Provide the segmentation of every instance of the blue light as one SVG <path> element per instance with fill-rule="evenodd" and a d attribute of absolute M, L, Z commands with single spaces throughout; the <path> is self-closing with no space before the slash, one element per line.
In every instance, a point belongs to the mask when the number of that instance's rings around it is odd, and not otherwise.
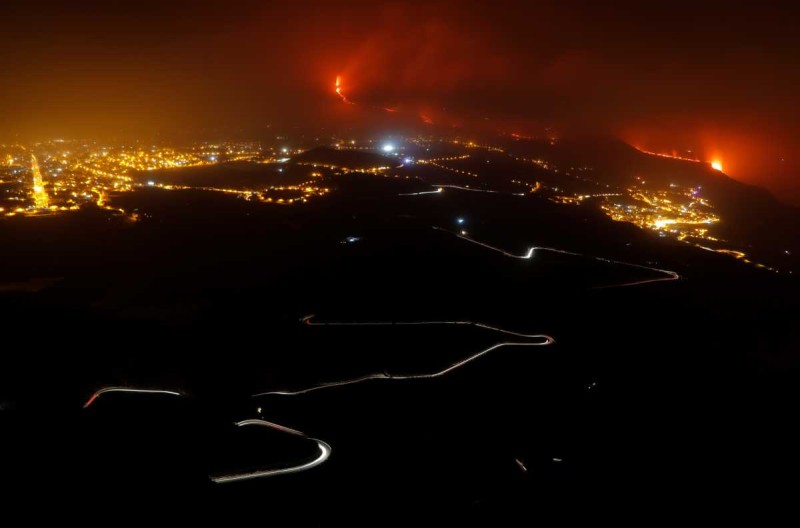
<path fill-rule="evenodd" d="M 394 145 L 390 143 L 387 143 L 382 146 L 382 150 L 387 153 L 390 153 L 394 151 L 395 150 L 395 146 Z"/>
<path fill-rule="evenodd" d="M 460 217 L 456 220 L 459 225 L 463 225 L 465 223 L 465 219 L 462 217 Z"/>

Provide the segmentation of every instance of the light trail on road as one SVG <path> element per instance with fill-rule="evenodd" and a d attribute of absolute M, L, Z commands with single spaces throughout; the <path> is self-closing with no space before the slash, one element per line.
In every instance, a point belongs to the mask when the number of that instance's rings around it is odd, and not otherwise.
<path fill-rule="evenodd" d="M 138 393 L 143 394 L 158 394 L 176 396 L 178 397 L 183 396 L 183 393 L 176 391 L 157 389 L 145 389 L 126 387 L 106 387 L 96 391 L 83 406 L 83 408 L 87 408 L 98 398 L 104 394 L 114 392 Z"/>
<path fill-rule="evenodd" d="M 442 164 L 440 164 L 434 161 L 428 160 L 426 163 L 434 166 L 441 169 L 457 174 L 465 175 L 477 178 L 479 177 L 479 174 L 464 170 L 452 168 Z"/>
<path fill-rule="evenodd" d="M 397 196 L 412 196 L 442 193 L 446 187 L 447 188 L 473 192 L 479 192 L 495 194 L 505 194 L 513 196 L 525 196 L 525 193 L 509 193 L 495 190 L 471 188 L 449 184 L 433 184 L 432 186 L 437 188 L 437 190 L 412 193 L 401 193 Z"/>
<path fill-rule="evenodd" d="M 287 468 L 264 470 L 255 470 L 242 473 L 235 473 L 209 477 L 214 483 L 222 483 L 268 477 L 305 471 L 320 465 L 328 459 L 332 450 L 329 444 L 321 440 L 309 437 L 300 431 L 261 419 L 248 419 L 235 423 L 238 428 L 253 425 L 267 427 L 281 432 L 315 441 L 320 452 L 317 458 L 300 465 Z M 157 389 L 145 389 L 126 387 L 105 387 L 95 392 L 83 406 L 87 408 L 102 395 L 111 392 L 121 392 L 141 394 L 157 394 L 181 397 L 183 393 L 176 391 Z"/>
<path fill-rule="evenodd" d="M 471 326 L 518 337 L 533 339 L 543 338 L 551 340 L 551 343 L 543 343 L 550 344 L 554 342 L 551 337 L 541 334 L 525 334 L 511 331 L 485 324 L 468 321 L 398 321 L 394 322 L 378 321 L 356 322 L 311 322 L 315 315 L 311 314 L 301 319 L 301 322 L 309 326 L 409 326 L 440 325 L 456 325 Z"/>
<path fill-rule="evenodd" d="M 239 426 L 254 425 L 260 425 L 272 428 L 279 431 L 298 436 L 306 437 L 305 433 L 294 429 L 290 428 L 271 422 L 261 419 L 248 419 L 236 423 L 235 425 Z"/>
<path fill-rule="evenodd" d="M 465 191 L 476 192 L 490 193 L 497 194 L 504 194 L 519 195 L 512 193 L 503 193 L 499 191 L 484 189 L 478 189 L 460 186 L 448 184 L 443 184 L 438 187 L 456 189 Z"/>
<path fill-rule="evenodd" d="M 536 347 L 552 345 L 556 342 L 552 337 L 542 334 L 526 334 L 515 332 L 484 324 L 467 321 L 427 321 L 405 322 L 311 322 L 315 315 L 308 315 L 300 321 L 309 326 L 410 326 L 459 325 L 476 327 L 516 337 L 539 340 L 535 342 L 529 342 L 513 341 L 497 343 L 489 347 L 448 366 L 442 370 L 429 373 L 406 375 L 393 375 L 385 373 L 378 373 L 341 381 L 327 383 L 295 391 L 273 391 L 255 394 L 252 397 L 260 397 L 273 395 L 282 396 L 291 396 L 305 394 L 320 390 L 346 386 L 357 384 L 372 380 L 393 380 L 398 381 L 434 379 L 441 377 L 478 359 L 499 348 L 517 346 Z"/>
<path fill-rule="evenodd" d="M 436 190 L 430 191 L 424 191 L 412 193 L 399 193 L 398 196 L 414 196 L 432 194 L 438 194 L 443 193 L 443 186 L 439 186 Z"/>
<path fill-rule="evenodd" d="M 749 264 L 761 269 L 765 269 L 776 273 L 780 273 L 779 269 L 762 264 L 748 259 L 746 253 L 737 250 L 723 249 L 716 249 L 696 243 L 685 241 L 689 244 L 705 251 L 731 256 L 747 264 Z"/>
<path fill-rule="evenodd" d="M 237 427 L 253 426 L 252 425 L 272 428 L 283 432 L 311 440 L 317 443 L 319 454 L 316 458 L 303 464 L 287 468 L 256 470 L 239 473 L 232 473 L 209 477 L 214 483 L 225 483 L 290 474 L 309 470 L 322 464 L 329 458 L 332 451 L 331 446 L 325 442 L 321 440 L 309 437 L 303 433 L 265 420 L 257 419 L 249 419 L 235 423 Z"/>
<path fill-rule="evenodd" d="M 516 255 L 501 249 L 473 239 L 465 235 L 435 226 L 432 226 L 434 230 L 441 231 L 452 235 L 464 240 L 502 254 L 507 257 L 527 260 L 532 258 L 536 251 L 544 251 L 591 259 L 603 262 L 642 269 L 667 275 L 666 277 L 636 281 L 620 284 L 596 287 L 593 289 L 601 289 L 632 286 L 657 282 L 679 280 L 681 277 L 677 272 L 646 266 L 639 264 L 624 262 L 611 259 L 562 250 L 554 248 L 535 246 L 530 247 L 526 253 L 522 255 Z"/>

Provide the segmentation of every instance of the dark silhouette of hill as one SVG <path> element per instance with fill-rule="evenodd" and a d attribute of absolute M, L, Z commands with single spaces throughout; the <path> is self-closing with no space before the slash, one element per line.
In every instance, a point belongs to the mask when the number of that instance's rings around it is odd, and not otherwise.
<path fill-rule="evenodd" d="M 341 149 L 335 149 L 327 147 L 317 147 L 293 157 L 291 161 L 295 163 L 316 164 L 346 168 L 355 169 L 369 169 L 379 167 L 394 167 L 400 164 L 397 159 L 369 152 Z"/>
<path fill-rule="evenodd" d="M 295 185 L 308 180 L 308 171 L 300 167 L 286 167 L 282 164 L 275 163 L 267 164 L 237 161 L 212 165 L 163 169 L 151 171 L 139 171 L 132 173 L 132 178 L 139 183 L 143 184 L 149 181 L 153 181 L 160 184 L 248 190 L 259 190 L 271 185 Z"/>

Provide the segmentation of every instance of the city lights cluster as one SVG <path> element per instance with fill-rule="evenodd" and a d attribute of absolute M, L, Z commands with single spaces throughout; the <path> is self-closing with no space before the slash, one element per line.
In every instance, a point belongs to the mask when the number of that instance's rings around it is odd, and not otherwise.
<path fill-rule="evenodd" d="M 672 235 L 681 240 L 692 239 L 706 239 L 710 226 L 719 222 L 720 218 L 714 211 L 709 201 L 700 196 L 701 189 L 695 188 L 685 188 L 673 185 L 668 189 L 647 189 L 642 186 L 630 187 L 625 194 L 608 196 L 600 207 L 612 220 L 632 223 L 641 227 Z"/>
<path fill-rule="evenodd" d="M 310 198 L 327 194 L 332 190 L 327 187 L 319 187 L 310 182 L 306 182 L 296 185 L 289 185 L 269 186 L 261 190 L 248 190 L 201 186 L 190 186 L 154 183 L 148 186 L 168 190 L 197 190 L 229 194 L 238 196 L 247 200 L 282 205 L 290 205 L 296 203 L 306 203 Z"/>
<path fill-rule="evenodd" d="M 89 142 L 55 140 L 31 145 L 0 145 L 0 182 L 3 186 L 0 196 L 0 216 L 33 215 L 49 215 L 76 210 L 91 205 L 127 216 L 134 221 L 138 216 L 109 205 L 110 197 L 142 187 L 156 187 L 167 190 L 192 189 L 236 194 L 246 198 L 280 205 L 306 202 L 311 197 L 327 194 L 330 190 L 314 181 L 291 185 L 268 186 L 262 189 L 250 190 L 159 184 L 153 181 L 137 182 L 135 175 L 145 172 L 212 165 L 229 162 L 273 163 L 287 161 L 288 147 L 266 148 L 257 143 L 249 142 L 200 143 L 184 148 L 134 145 L 130 146 L 110 146 Z M 322 178 L 320 172 L 313 172 L 312 178 Z"/>
<path fill-rule="evenodd" d="M 363 168 L 356 168 L 316 162 L 299 162 L 296 164 L 301 165 L 310 166 L 314 168 L 324 168 L 337 171 L 341 174 L 356 173 L 372 174 L 376 175 L 381 174 L 392 168 L 388 166 L 379 166 Z"/>
<path fill-rule="evenodd" d="M 535 193 L 540 191 L 543 186 L 541 182 L 537 181 L 533 182 L 529 182 L 520 180 L 512 179 L 510 182 L 515 184 L 525 186 L 529 193 Z"/>

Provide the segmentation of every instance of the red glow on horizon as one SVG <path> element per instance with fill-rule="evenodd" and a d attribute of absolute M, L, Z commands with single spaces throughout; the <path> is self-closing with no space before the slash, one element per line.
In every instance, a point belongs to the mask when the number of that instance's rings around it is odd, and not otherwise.
<path fill-rule="evenodd" d="M 672 154 L 668 154 L 650 151 L 641 148 L 637 146 L 635 148 L 641 152 L 645 154 L 671 159 L 699 163 L 700 161 L 699 159 L 684 157 L 678 155 L 674 151 Z"/>
<path fill-rule="evenodd" d="M 665 158 L 696 163 L 703 163 L 700 159 L 681 156 L 675 151 L 669 154 L 658 152 L 649 151 L 635 145 L 636 149 L 645 154 Z M 721 159 L 715 156 L 711 161 L 707 162 L 711 167 L 713 169 L 720 172 L 723 172 L 723 165 Z"/>

